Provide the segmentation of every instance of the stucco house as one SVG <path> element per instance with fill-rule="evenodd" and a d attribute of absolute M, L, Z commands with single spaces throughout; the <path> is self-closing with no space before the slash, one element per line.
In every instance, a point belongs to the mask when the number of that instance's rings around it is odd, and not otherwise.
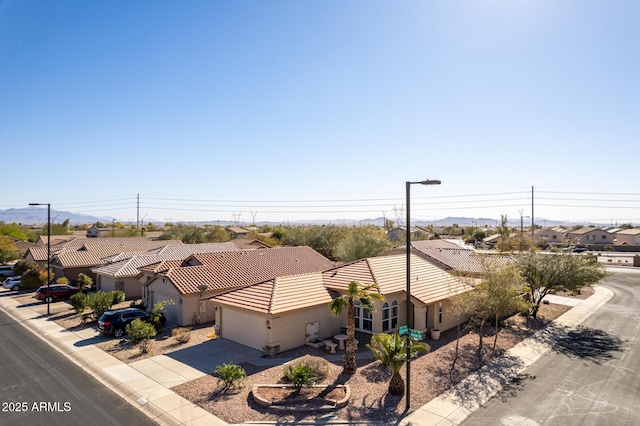
<path fill-rule="evenodd" d="M 564 230 L 559 231 L 557 228 L 539 228 L 534 230 L 533 235 L 533 239 L 534 243 L 538 244 L 561 245 L 565 243 L 565 235 L 566 231 Z"/>
<path fill-rule="evenodd" d="M 629 229 L 621 230 L 616 233 L 616 245 L 640 245 L 640 228 L 633 228 Z"/>
<path fill-rule="evenodd" d="M 591 244 L 613 244 L 614 235 L 602 229 L 591 227 L 584 227 L 577 230 L 570 231 L 568 234 L 569 241 L 573 244 L 582 244 L 586 245 Z"/>
<path fill-rule="evenodd" d="M 196 253 L 240 251 L 237 245 L 229 242 L 221 243 L 187 244 L 169 245 L 143 252 L 136 252 L 120 253 L 109 258 L 104 259 L 107 263 L 91 270 L 96 277 L 96 289 L 105 291 L 124 290 L 126 299 L 141 298 L 143 285 L 147 278 L 139 268 L 152 264 L 156 264 L 165 260 L 183 260 Z"/>
<path fill-rule="evenodd" d="M 152 306 L 156 303 L 165 300 L 170 303 L 165 309 L 165 314 L 168 320 L 181 325 L 209 322 L 219 323 L 220 315 L 205 301 L 210 297 L 225 291 L 266 281 L 277 277 L 324 271 L 334 266 L 334 263 L 309 247 L 279 247 L 275 248 L 217 253 L 205 253 L 195 254 L 178 264 L 167 262 L 142 268 L 142 271 L 148 279 L 144 286 L 142 298 L 145 306 Z"/>
<path fill-rule="evenodd" d="M 416 331 L 427 332 L 431 327 L 445 330 L 456 325 L 459 319 L 452 313 L 449 298 L 472 288 L 434 264 L 416 255 L 411 256 L 411 303 L 407 308 L 406 297 L 406 257 L 402 255 L 391 255 L 364 259 L 329 269 L 320 273 L 279 277 L 208 297 L 208 301 L 216 313 L 216 323 L 219 333 L 224 337 L 251 347 L 275 353 L 303 345 L 312 338 L 323 339 L 335 335 L 345 326 L 346 312 L 338 319 L 330 313 L 328 305 L 332 299 L 347 292 L 350 281 L 358 281 L 364 284 L 378 283 L 384 301 L 375 301 L 375 311 L 370 314 L 356 306 L 356 331 L 370 334 L 391 331 L 406 323 L 406 313 L 408 308 L 412 319 L 409 326 Z"/>

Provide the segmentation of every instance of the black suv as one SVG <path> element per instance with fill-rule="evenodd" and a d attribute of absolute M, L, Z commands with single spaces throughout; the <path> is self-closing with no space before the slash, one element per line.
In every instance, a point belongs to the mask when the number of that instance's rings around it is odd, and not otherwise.
<path fill-rule="evenodd" d="M 98 332 L 108 335 L 112 335 L 117 338 L 122 338 L 126 333 L 125 327 L 137 318 L 150 322 L 151 320 L 151 314 L 141 309 L 135 308 L 125 308 L 117 310 L 107 311 L 100 317 L 98 323 Z"/>

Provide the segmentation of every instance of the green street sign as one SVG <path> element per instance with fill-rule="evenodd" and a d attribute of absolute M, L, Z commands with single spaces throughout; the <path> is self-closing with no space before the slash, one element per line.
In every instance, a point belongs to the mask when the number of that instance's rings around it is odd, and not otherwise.
<path fill-rule="evenodd" d="M 411 329 L 409 333 L 411 338 L 416 338 L 414 339 L 422 340 L 423 338 L 423 333 L 419 331 Z"/>
<path fill-rule="evenodd" d="M 399 331 L 399 335 L 402 336 L 407 334 L 409 329 L 408 330 L 408 326 L 404 325 L 406 326 L 400 326 Z"/>

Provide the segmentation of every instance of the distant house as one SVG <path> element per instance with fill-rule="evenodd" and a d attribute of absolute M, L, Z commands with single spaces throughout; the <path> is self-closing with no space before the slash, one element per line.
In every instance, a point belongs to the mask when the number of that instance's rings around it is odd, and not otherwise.
<path fill-rule="evenodd" d="M 245 238 L 233 238 L 230 242 L 236 245 L 239 249 L 243 250 L 252 249 L 256 249 L 271 248 L 271 246 L 257 239 Z"/>
<path fill-rule="evenodd" d="M 93 225 L 86 232 L 86 237 L 89 238 L 96 238 L 102 236 L 112 236 L 113 232 L 113 228 L 105 227 L 100 227 Z"/>
<path fill-rule="evenodd" d="M 560 245 L 565 242 L 565 230 L 559 231 L 554 228 L 540 228 L 534 230 L 533 235 L 534 243 L 539 244 Z"/>
<path fill-rule="evenodd" d="M 245 238 L 251 231 L 245 229 L 240 227 L 228 227 L 225 229 L 230 232 L 232 236 L 231 237 L 232 239 Z"/>
<path fill-rule="evenodd" d="M 584 227 L 577 230 L 571 231 L 568 233 L 568 237 L 569 241 L 573 244 L 581 244 L 585 245 L 592 244 L 612 244 L 615 242 L 613 240 L 614 236 L 610 233 L 602 229 L 590 227 Z"/>
<path fill-rule="evenodd" d="M 406 227 L 397 227 L 387 232 L 387 239 L 391 241 L 395 241 L 404 240 L 406 237 Z M 433 234 L 427 228 L 417 227 L 411 227 L 411 237 L 425 239 L 429 238 Z"/>
<path fill-rule="evenodd" d="M 142 252 L 119 253 L 118 255 L 103 259 L 106 263 L 91 270 L 96 277 L 96 290 L 109 291 L 119 290 L 125 292 L 126 299 L 141 298 L 143 285 L 146 280 L 140 268 L 167 260 L 183 260 L 196 253 L 240 251 L 240 249 L 234 244 L 230 242 L 220 243 L 188 244 L 170 245 Z"/>
<path fill-rule="evenodd" d="M 640 245 L 640 228 L 633 228 L 629 229 L 621 230 L 616 233 L 616 245 Z"/>

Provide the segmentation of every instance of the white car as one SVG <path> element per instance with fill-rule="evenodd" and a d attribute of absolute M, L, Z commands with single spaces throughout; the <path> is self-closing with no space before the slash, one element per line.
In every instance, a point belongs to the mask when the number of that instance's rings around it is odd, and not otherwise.
<path fill-rule="evenodd" d="M 15 276 L 5 279 L 2 285 L 5 288 L 17 291 L 20 290 L 21 284 L 21 276 Z"/>

